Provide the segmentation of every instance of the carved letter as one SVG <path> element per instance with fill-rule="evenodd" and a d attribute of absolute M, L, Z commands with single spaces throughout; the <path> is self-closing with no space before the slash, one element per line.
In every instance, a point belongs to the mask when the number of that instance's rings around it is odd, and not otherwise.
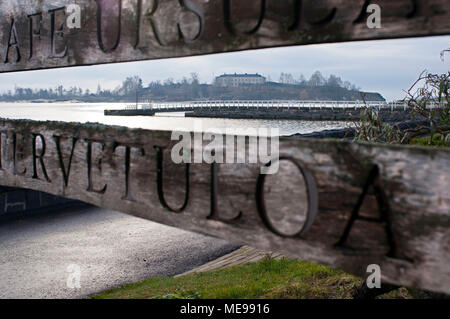
<path fill-rule="evenodd" d="M 283 237 L 300 237 L 308 232 L 312 225 L 317 214 L 318 206 L 318 196 L 316 183 L 312 174 L 312 173 L 297 160 L 289 157 L 280 157 L 278 161 L 280 162 L 284 160 L 292 163 L 296 166 L 303 177 L 307 194 L 307 208 L 305 220 L 300 229 L 292 234 L 285 234 L 274 225 L 270 219 L 267 211 L 264 196 L 264 185 L 267 174 L 261 173 L 258 178 L 257 182 L 256 201 L 259 215 L 265 226 L 272 232 Z M 270 162 L 264 166 L 278 165 L 275 167 L 279 168 L 279 164 L 275 164 Z"/>
<path fill-rule="evenodd" d="M 225 25 L 228 30 L 231 34 L 235 34 L 239 33 L 237 31 L 232 24 L 231 19 L 231 0 L 223 0 L 224 8 L 223 6 L 224 13 L 224 17 Z M 261 25 L 263 21 L 265 16 L 266 4 L 266 0 L 260 0 L 260 12 L 257 23 L 253 28 L 248 31 L 242 32 L 245 34 L 252 34 L 257 32 Z M 245 2 L 243 2 L 239 4 L 241 5 Z"/>
<path fill-rule="evenodd" d="M 289 26 L 288 31 L 292 31 L 296 29 L 297 29 L 300 24 L 300 19 L 301 21 L 300 15 L 301 17 L 302 4 L 302 0 L 294 0 L 294 16 L 293 23 Z"/>
<path fill-rule="evenodd" d="M 418 0 L 411 0 L 412 4 L 412 6 L 411 11 L 407 13 L 406 17 L 409 18 L 413 18 L 419 11 L 419 7 L 417 1 Z"/>
<path fill-rule="evenodd" d="M 65 187 L 69 186 L 68 185 L 69 179 L 72 160 L 75 147 L 77 140 L 76 138 L 72 138 L 72 146 L 67 167 L 67 171 L 65 167 L 61 149 L 60 144 L 60 136 L 53 136 L 55 142 L 58 155 L 60 167 L 62 172 L 64 184 Z"/>
<path fill-rule="evenodd" d="M 43 159 L 44 153 L 45 155 L 46 145 L 44 137 L 40 134 L 32 134 L 33 137 L 32 142 L 33 167 L 33 174 L 32 178 L 35 179 L 39 179 L 37 172 L 37 167 L 36 160 L 39 159 L 39 161 L 42 171 L 47 182 L 51 182 L 46 171 L 45 165 Z M 41 141 L 42 147 L 41 151 L 39 155 L 36 154 L 36 144 L 38 136 Z"/>
<path fill-rule="evenodd" d="M 185 167 L 185 181 L 186 185 L 185 198 L 183 205 L 179 208 L 173 208 L 169 206 L 164 197 L 163 184 L 163 150 L 160 146 L 155 146 L 156 151 L 157 155 L 157 185 L 158 197 L 163 207 L 174 213 L 179 213 L 183 211 L 186 207 L 188 203 L 189 199 L 189 171 L 190 165 L 188 162 Z"/>
<path fill-rule="evenodd" d="M 97 2 L 97 36 L 98 42 L 100 47 L 103 52 L 108 53 L 113 52 L 118 46 L 120 42 L 121 32 L 121 18 L 122 0 L 116 0 L 116 6 L 112 5 L 110 0 L 96 0 Z M 109 18 L 113 17 L 113 8 L 117 6 L 117 26 L 116 37 L 115 41 L 111 47 L 107 48 L 103 42 L 102 29 L 103 31 L 102 23 L 102 19 L 103 11 L 102 7 L 105 1 L 107 5 L 105 6 L 107 12 L 106 17 Z"/>
<path fill-rule="evenodd" d="M 142 13 L 142 0 L 136 0 L 136 31 L 135 29 L 136 34 L 135 43 L 133 46 L 135 49 L 139 47 L 140 43 L 140 39 L 141 27 L 140 29 L 142 18 L 141 19 Z"/>
<path fill-rule="evenodd" d="M 242 216 L 242 211 L 239 211 L 239 212 L 236 216 L 229 219 L 225 219 L 218 216 L 219 214 L 217 205 L 217 201 L 218 183 L 219 182 L 218 175 L 218 164 L 216 163 L 212 163 L 211 166 L 211 206 L 210 215 L 206 218 L 208 219 L 215 220 L 228 223 L 233 223 L 238 221 Z"/>
<path fill-rule="evenodd" d="M 181 25 L 179 21 L 177 24 L 177 26 L 180 39 L 187 43 L 195 41 L 201 35 L 203 27 L 203 19 L 202 15 L 199 11 L 199 10 L 195 8 L 195 4 L 192 3 L 188 0 L 179 0 L 180 6 L 187 11 L 192 13 L 193 14 L 197 17 L 199 26 L 198 28 L 198 32 L 191 38 L 186 38 L 186 37 L 182 31 Z"/>
<path fill-rule="evenodd" d="M 0 170 L 3 170 L 2 165 L 2 148 L 3 144 L 2 141 L 2 137 L 4 134 L 6 139 L 6 132 L 2 131 L 0 131 Z"/>
<path fill-rule="evenodd" d="M 396 248 L 393 236 L 389 219 L 389 206 L 386 198 L 379 184 L 379 171 L 378 166 L 374 166 L 374 168 L 370 171 L 369 176 L 363 188 L 363 191 L 358 199 L 357 203 L 353 210 L 349 221 L 339 241 L 334 245 L 337 247 L 344 247 L 354 222 L 358 219 L 370 222 L 383 223 L 385 224 L 385 230 L 390 249 L 386 256 L 392 257 L 396 257 Z M 381 218 L 377 219 L 359 216 L 359 211 L 368 192 L 370 186 L 373 186 L 377 202 L 379 207 L 380 217 Z"/>
<path fill-rule="evenodd" d="M 42 17 L 42 13 L 40 12 L 38 13 L 32 14 L 27 16 L 29 20 L 29 59 L 31 59 L 33 55 L 33 39 L 35 35 L 40 41 L 41 27 Z M 33 26 L 34 18 L 35 16 L 37 21 L 37 26 L 36 31 Z"/>
<path fill-rule="evenodd" d="M 53 58 L 63 58 L 66 54 L 68 49 L 66 44 L 63 51 L 58 53 L 57 51 L 56 53 L 56 43 L 57 37 L 59 37 L 63 38 L 64 36 L 63 30 L 64 24 L 63 22 L 58 28 L 55 25 L 56 12 L 61 11 L 65 14 L 64 7 L 58 7 L 60 8 L 51 9 L 48 11 L 50 14 L 50 23 L 51 21 L 50 30 L 50 39 L 51 53 L 50 57 Z"/>
<path fill-rule="evenodd" d="M 318 26 L 327 24 L 331 22 L 335 16 L 337 12 L 337 8 L 333 7 L 329 12 L 322 17 L 320 18 L 316 18 L 315 20 L 309 19 L 307 21 L 309 24 Z M 318 6 L 318 4 L 314 1 L 315 2 L 310 1 L 311 4 L 315 7 L 314 13 L 318 12 L 315 10 L 320 10 L 322 13 L 322 7 L 315 8 Z M 309 16 L 308 12 L 307 11 L 307 16 Z M 315 15 L 316 14 L 311 14 L 311 15 Z"/>
<path fill-rule="evenodd" d="M 371 0 L 365 0 L 365 1 L 361 10 L 358 16 L 353 22 L 355 24 L 363 22 L 365 17 L 366 17 L 368 7 L 370 4 Z"/>
<path fill-rule="evenodd" d="M 142 49 L 147 48 L 147 46 L 141 44 L 141 32 L 143 32 L 141 28 L 141 23 L 145 21 L 150 24 L 151 29 L 155 37 L 155 39 L 159 45 L 163 46 L 165 45 L 161 39 L 156 25 L 153 19 L 153 15 L 156 13 L 158 6 L 158 0 L 153 0 L 151 8 L 149 10 L 145 10 L 145 20 L 142 19 L 142 12 L 144 11 L 142 7 L 143 5 L 142 0 L 137 0 L 137 8 L 136 13 L 137 11 L 136 24 L 136 41 L 134 46 L 135 50 L 138 47 Z"/>
<path fill-rule="evenodd" d="M 116 148 L 123 146 L 125 149 L 125 194 L 122 198 L 122 200 L 135 201 L 131 195 L 130 190 L 130 169 L 131 159 L 130 161 L 131 155 L 131 151 L 132 147 L 126 145 L 120 144 L 116 144 L 113 148 L 113 152 L 115 152 Z M 144 155 L 144 149 L 140 148 L 139 149 L 142 155 Z"/>
<path fill-rule="evenodd" d="M 13 174 L 16 175 L 23 176 L 26 172 L 26 168 L 24 167 L 21 173 L 17 169 L 17 137 L 16 133 L 13 133 L 12 135 L 13 143 L 12 141 L 13 155 Z"/>
<path fill-rule="evenodd" d="M 6 48 L 5 58 L 4 59 L 4 63 L 8 63 L 8 59 L 9 51 L 10 47 L 14 47 L 16 52 L 16 57 L 15 62 L 19 62 L 21 58 L 21 56 L 19 46 L 19 39 L 18 37 L 14 19 L 11 19 L 11 22 L 9 30 L 8 41 Z"/>
<path fill-rule="evenodd" d="M 106 192 L 107 186 L 108 185 L 104 184 L 103 188 L 102 188 L 98 190 L 93 188 L 92 173 L 92 147 L 93 143 L 97 143 L 101 144 L 102 150 L 104 150 L 104 143 L 97 141 L 90 140 L 86 140 L 87 142 L 87 158 L 86 156 L 87 162 L 87 168 L 88 182 L 88 186 L 87 191 L 96 193 L 103 194 Z M 101 159 L 100 159 L 97 164 L 100 170 L 101 170 Z"/>

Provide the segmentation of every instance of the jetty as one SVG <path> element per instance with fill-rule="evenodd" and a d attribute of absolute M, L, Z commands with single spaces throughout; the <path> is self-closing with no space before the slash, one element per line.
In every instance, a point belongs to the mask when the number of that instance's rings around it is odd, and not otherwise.
<path fill-rule="evenodd" d="M 407 112 L 407 104 L 402 102 L 366 101 L 318 101 L 284 100 L 239 101 L 235 100 L 223 101 L 196 101 L 174 102 L 156 102 L 128 105 L 124 109 L 108 110 L 103 111 L 105 115 L 116 116 L 152 116 L 177 114 L 187 117 L 208 117 L 242 119 L 271 119 L 323 121 L 343 121 L 351 119 L 359 119 L 360 111 L 366 107 L 370 107 L 378 112 L 382 120 L 390 122 L 400 121 L 405 119 Z M 438 103 L 429 107 L 441 107 Z"/>

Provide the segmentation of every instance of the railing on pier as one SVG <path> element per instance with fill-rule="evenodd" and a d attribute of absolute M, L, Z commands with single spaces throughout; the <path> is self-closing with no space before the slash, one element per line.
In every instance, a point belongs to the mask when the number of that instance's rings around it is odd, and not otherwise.
<path fill-rule="evenodd" d="M 398 110 L 406 110 L 409 105 L 405 102 L 366 101 L 335 101 L 299 100 L 208 100 L 206 101 L 193 101 L 171 102 L 160 102 L 142 103 L 138 105 L 127 105 L 126 109 L 133 109 L 131 110 L 142 109 L 144 110 L 149 109 L 183 109 L 206 108 L 233 108 L 237 107 L 242 108 L 302 108 L 317 109 L 327 108 L 332 109 L 361 108 L 368 107 L 379 110 L 383 109 Z M 432 109 L 445 106 L 447 102 L 444 100 L 440 102 L 430 102 L 427 107 Z"/>
<path fill-rule="evenodd" d="M 311 109 L 322 108 L 338 109 L 371 107 L 377 109 L 386 109 L 397 110 L 401 109 L 406 110 L 407 104 L 403 102 L 366 101 L 321 101 L 283 100 L 213 100 L 209 101 L 194 101 L 172 102 L 162 102 L 142 103 L 138 105 L 127 105 L 126 110 L 149 109 L 159 109 L 163 110 L 172 109 L 183 109 L 206 108 L 291 108 L 307 108 Z M 429 107 L 435 107 L 439 104 L 433 104 Z"/>

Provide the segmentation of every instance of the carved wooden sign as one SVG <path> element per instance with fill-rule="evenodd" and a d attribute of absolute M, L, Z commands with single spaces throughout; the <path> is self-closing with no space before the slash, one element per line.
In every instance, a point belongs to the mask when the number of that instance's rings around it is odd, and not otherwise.
<path fill-rule="evenodd" d="M 171 133 L 93 124 L 0 120 L 0 184 L 7 186 L 28 188 L 83 201 L 105 208 L 117 210 L 157 222 L 234 241 L 243 242 L 263 249 L 282 252 L 289 256 L 324 263 L 363 276 L 369 263 L 381 265 L 383 281 L 391 283 L 450 293 L 450 194 L 449 190 L 450 170 L 450 151 L 446 149 L 361 144 L 332 140 L 318 142 L 312 139 L 279 138 L 278 173 L 263 175 L 260 169 L 269 164 L 264 162 L 235 164 L 199 163 L 174 163 L 170 153 L 177 141 L 171 139 Z M 195 153 L 207 143 L 203 141 L 192 146 L 187 154 Z M 255 146 L 255 139 L 247 139 L 243 145 L 248 150 Z M 188 133 L 195 139 L 196 133 Z"/>
<path fill-rule="evenodd" d="M 126 0 L 55 0 L 41 1 L 19 0 L 5 0 L 0 3 L 0 72 L 152 59 L 184 56 L 278 46 L 374 39 L 450 34 L 450 2 L 446 0 L 350 0 Z"/>

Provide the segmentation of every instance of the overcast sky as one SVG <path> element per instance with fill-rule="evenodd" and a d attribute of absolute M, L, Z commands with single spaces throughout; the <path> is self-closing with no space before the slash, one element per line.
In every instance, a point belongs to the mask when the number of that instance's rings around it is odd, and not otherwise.
<path fill-rule="evenodd" d="M 327 76 L 332 73 L 370 92 L 379 92 L 388 100 L 404 98 L 403 90 L 407 89 L 424 69 L 434 73 L 443 73 L 450 70 L 450 54 L 446 55 L 444 62 L 440 59 L 440 52 L 450 47 L 450 36 L 437 37 L 358 42 L 335 44 L 328 44 L 267 49 L 230 53 L 171 59 L 58 69 L 0 74 L 0 91 L 13 90 L 15 86 L 39 88 L 53 87 L 61 83 L 64 87 L 76 86 L 95 91 L 99 83 L 103 88 L 115 88 L 126 76 L 139 75 L 143 80 L 145 85 L 151 81 L 173 78 L 177 80 L 194 72 L 198 73 L 202 82 L 211 83 L 213 77 L 225 73 L 260 73 L 274 81 L 278 81 L 281 72 L 292 73 L 296 79 L 303 73 L 307 78 L 317 69 Z"/>

